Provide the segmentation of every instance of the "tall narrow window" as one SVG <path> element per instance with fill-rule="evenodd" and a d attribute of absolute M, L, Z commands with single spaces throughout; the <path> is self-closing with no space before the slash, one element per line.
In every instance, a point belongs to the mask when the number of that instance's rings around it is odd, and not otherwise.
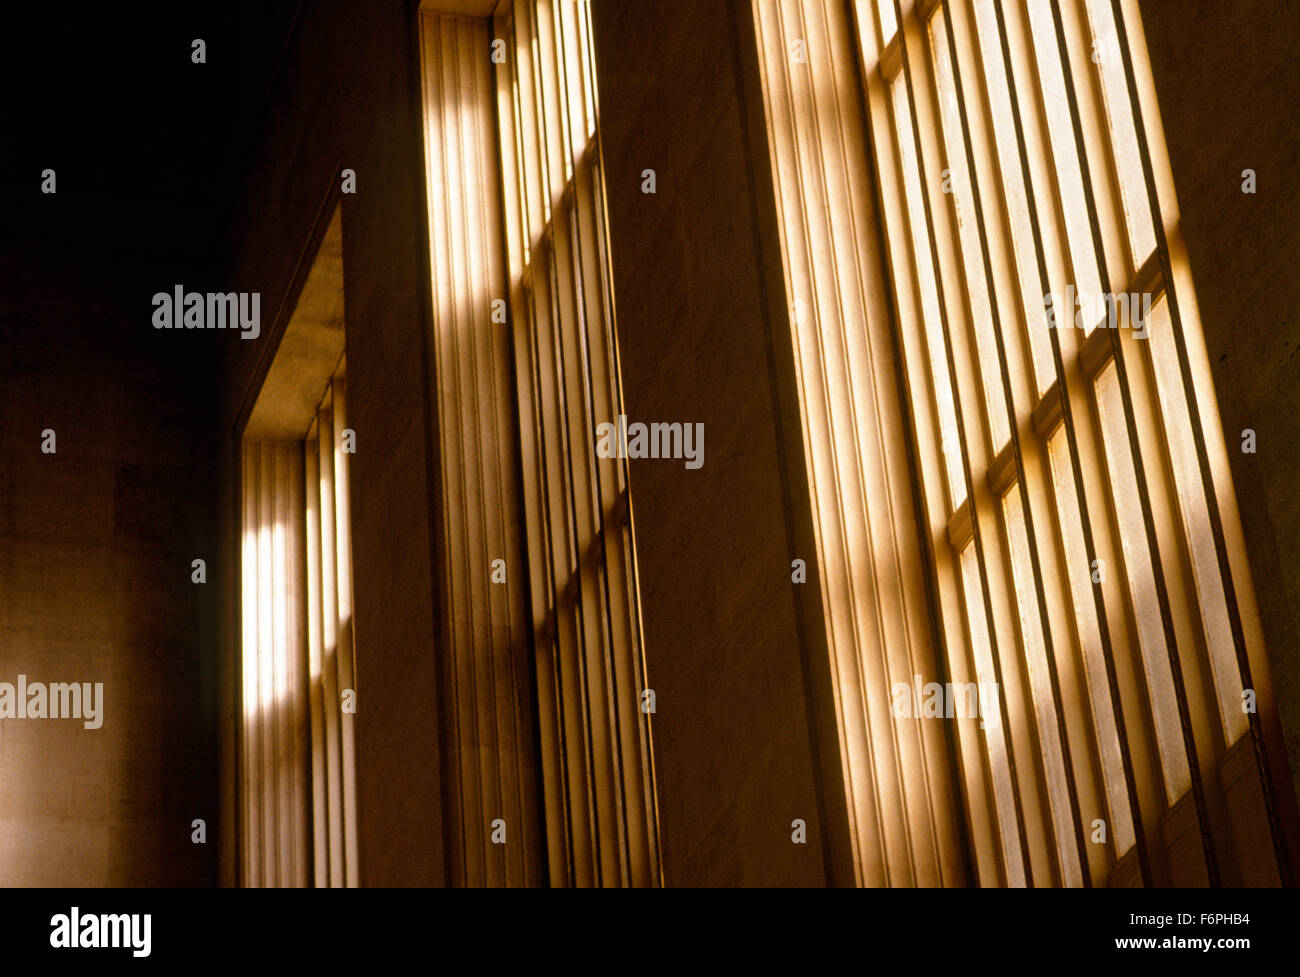
<path fill-rule="evenodd" d="M 434 288 L 433 348 L 443 480 L 449 642 L 448 683 L 460 705 L 452 721 L 456 840 L 466 884 L 528 884 L 543 877 L 553 885 L 657 885 L 661 879 L 650 733 L 651 701 L 645 674 L 626 462 L 597 452 L 597 426 L 619 422 L 621 399 L 588 4 L 571 0 L 519 0 L 484 4 L 494 17 L 465 17 L 465 5 L 426 0 L 422 8 L 431 252 Z M 491 851 L 489 824 L 499 819 L 526 832 L 514 863 Z M 544 825 L 536 832 L 528 821 L 531 791 L 540 791 Z"/>
<path fill-rule="evenodd" d="M 348 461 L 356 440 L 346 421 L 346 384 L 343 351 L 341 232 L 336 210 L 243 431 L 242 658 L 241 844 L 244 886 L 355 886 L 359 884 L 353 717 L 357 692 L 353 623 Z"/>
<path fill-rule="evenodd" d="M 334 886 L 358 884 L 354 731 L 351 717 L 355 712 L 356 672 L 352 614 L 352 581 L 348 459 L 355 434 L 347 427 L 345 367 L 341 362 L 328 386 L 303 445 L 306 504 L 306 582 L 313 803 L 313 841 L 316 879 Z"/>
<path fill-rule="evenodd" d="M 597 425 L 618 423 L 621 401 L 589 5 L 569 0 L 520 0 L 498 6 L 497 35 L 509 38 L 508 55 L 496 74 L 504 210 L 518 381 L 533 615 L 551 881 L 581 885 L 653 885 L 660 881 L 649 717 L 625 460 L 599 456 L 596 440 Z"/>
<path fill-rule="evenodd" d="M 1276 884 L 1285 868 L 1261 717 L 1244 691 L 1268 687 L 1261 635 L 1168 170 L 1134 0 L 856 0 L 847 8 L 830 0 L 754 1 L 788 294 L 812 316 L 792 316 L 833 652 L 844 691 L 887 643 L 858 624 L 881 620 L 874 588 L 906 547 L 897 537 L 900 499 L 871 478 L 908 455 L 931 597 L 931 624 L 907 632 L 914 646 L 934 642 L 940 675 L 997 689 L 990 716 L 950 723 L 971 859 L 979 885 Z M 840 698 L 842 746 L 861 839 L 873 838 L 878 814 L 899 790 L 920 792 L 944 773 L 940 763 L 889 772 L 873 742 L 904 742 L 924 720 L 875 710 L 869 690 Z M 914 836 L 876 870 L 874 849 L 858 849 L 866 880 L 908 881 L 894 862 L 926 854 L 927 838 Z M 905 424 L 877 402 L 875 431 L 861 425 L 856 386 L 899 396 Z M 892 550 L 855 525 L 860 504 L 896 535 Z M 876 183 L 883 236 L 874 240 L 870 183 Z M 825 428 L 855 431 L 854 446 L 826 436 Z M 869 138 L 852 121 L 859 104 L 867 110 Z M 875 797 L 858 785 L 869 773 Z"/>

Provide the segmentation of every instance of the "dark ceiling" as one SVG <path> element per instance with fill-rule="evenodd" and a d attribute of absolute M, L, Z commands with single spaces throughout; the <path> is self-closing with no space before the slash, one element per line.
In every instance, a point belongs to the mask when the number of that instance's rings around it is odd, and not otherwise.
<path fill-rule="evenodd" d="M 281 60 L 304 0 L 223 0 L 219 3 L 106 3 L 83 7 L 43 2 L 40 12 L 18 13 L 6 9 L 0 21 L 0 238 L 69 244 L 88 249 L 192 261 L 208 261 L 231 211 Z M 41 193 L 41 172 L 49 167 L 57 172 L 57 194 Z M 191 62 L 193 40 L 206 42 L 206 64 Z"/>

